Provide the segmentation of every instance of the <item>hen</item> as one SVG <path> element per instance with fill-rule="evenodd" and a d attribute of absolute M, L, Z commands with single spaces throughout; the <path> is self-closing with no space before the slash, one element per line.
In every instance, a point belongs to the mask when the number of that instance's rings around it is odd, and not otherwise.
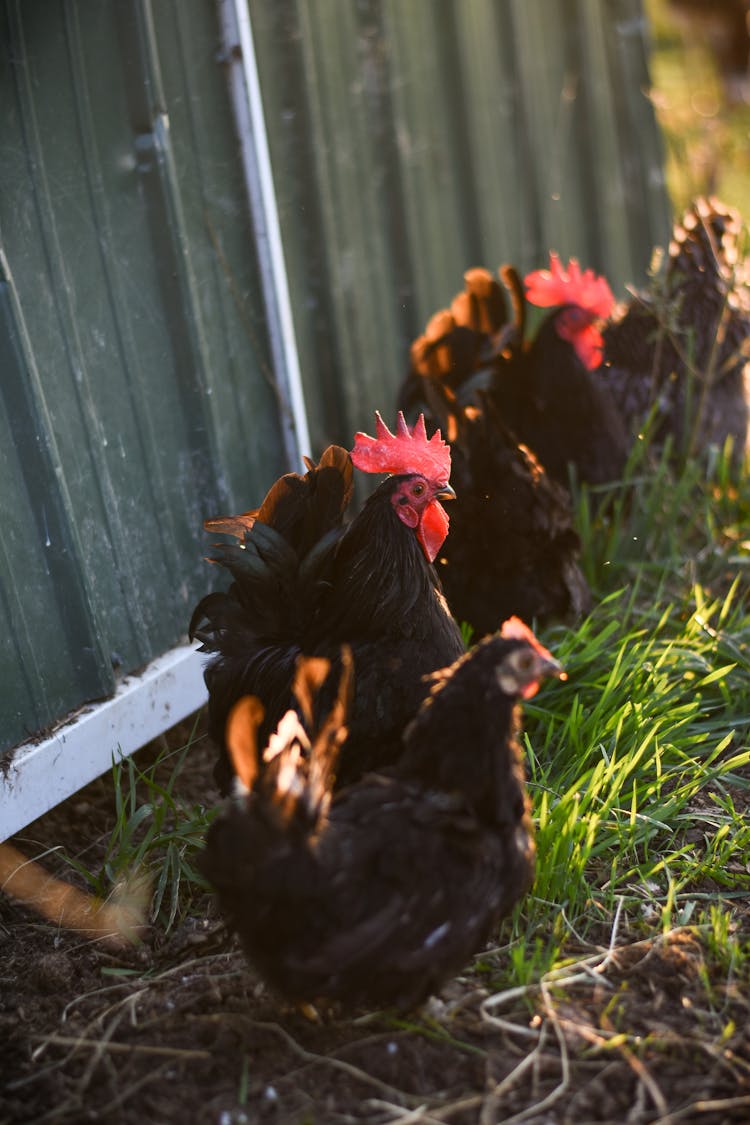
<path fill-rule="evenodd" d="M 419 1004 L 481 949 L 499 921 L 528 888 L 534 876 L 535 852 L 519 746 L 520 700 L 532 697 L 544 675 L 563 675 L 559 665 L 520 621 L 514 620 L 433 678 L 430 693 L 405 731 L 399 763 L 381 774 L 370 774 L 332 797 L 331 782 L 337 753 L 347 734 L 344 724 L 346 683 L 341 683 L 333 710 L 310 741 L 295 712 L 288 713 L 261 759 L 254 740 L 262 713 L 257 700 L 244 699 L 230 715 L 227 740 L 238 777 L 236 796 L 209 829 L 201 869 L 217 889 L 221 907 L 240 935 L 249 958 L 274 989 L 293 1002 L 337 1001 L 346 1006 L 395 1006 L 404 1010 Z M 301 661 L 296 686 L 300 712 L 311 722 L 313 689 L 325 674 L 320 662 Z"/>
<path fill-rule="evenodd" d="M 629 430 L 635 434 L 655 407 L 654 439 L 658 444 L 670 435 L 681 453 L 689 455 L 709 445 L 721 446 L 731 437 L 738 461 L 744 455 L 748 440 L 748 385 L 747 362 L 750 351 L 750 293 L 744 264 L 739 261 L 738 241 L 742 227 L 739 213 L 714 199 L 696 199 L 674 229 L 665 269 L 648 290 L 635 296 L 604 332 L 607 384 Z"/>
<path fill-rule="evenodd" d="M 276 482 L 257 511 L 208 523 L 209 528 L 231 534 L 238 542 L 217 546 L 212 559 L 230 571 L 234 580 L 228 592 L 208 594 L 195 609 L 189 630 L 214 657 L 204 672 L 209 694 L 209 731 L 220 747 L 232 704 L 249 693 L 262 699 L 267 718 L 260 737 L 264 742 L 290 705 L 295 661 L 300 653 L 330 658 L 337 669 L 341 644 L 351 645 L 357 676 L 347 745 L 339 763 L 338 782 L 342 785 L 398 753 L 398 735 L 424 695 L 422 676 L 454 660 L 464 649 L 460 631 L 450 614 L 432 563 L 448 531 L 448 518 L 438 498 L 454 495 L 449 483 L 450 451 L 437 432 L 429 441 L 421 418 L 411 432 L 401 416 L 394 435 L 377 415 L 377 437 L 358 433 L 351 455 L 334 445 L 302 476 L 291 472 Z M 364 472 L 393 474 L 375 490 L 349 525 L 342 523 L 352 491 L 352 463 Z M 226 793 L 231 775 L 226 755 L 221 753 L 215 779 Z M 321 708 L 330 705 L 331 687 L 321 697 Z"/>

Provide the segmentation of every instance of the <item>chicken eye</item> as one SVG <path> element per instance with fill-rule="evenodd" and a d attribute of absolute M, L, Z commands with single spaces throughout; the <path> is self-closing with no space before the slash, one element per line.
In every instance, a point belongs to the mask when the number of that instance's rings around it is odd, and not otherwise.
<path fill-rule="evenodd" d="M 425 484 L 419 483 L 414 485 L 413 490 L 413 495 L 418 497 L 424 493 L 425 489 Z"/>

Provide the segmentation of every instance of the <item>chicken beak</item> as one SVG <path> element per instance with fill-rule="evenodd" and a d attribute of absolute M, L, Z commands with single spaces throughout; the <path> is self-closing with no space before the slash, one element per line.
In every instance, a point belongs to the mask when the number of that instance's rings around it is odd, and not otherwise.
<path fill-rule="evenodd" d="M 448 482 L 437 491 L 435 495 L 437 499 L 448 499 L 446 500 L 456 499 L 456 492 Z"/>
<path fill-rule="evenodd" d="M 540 676 L 545 677 L 554 677 L 561 681 L 566 681 L 568 677 L 561 664 L 555 659 L 551 657 L 545 657 L 541 659 Z"/>
<path fill-rule="evenodd" d="M 567 680 L 567 676 L 561 664 L 544 650 L 536 655 L 536 660 L 532 676 L 528 679 L 520 693 L 522 699 L 528 700 L 537 694 L 542 682 L 546 678 L 554 677 L 562 681 Z"/>

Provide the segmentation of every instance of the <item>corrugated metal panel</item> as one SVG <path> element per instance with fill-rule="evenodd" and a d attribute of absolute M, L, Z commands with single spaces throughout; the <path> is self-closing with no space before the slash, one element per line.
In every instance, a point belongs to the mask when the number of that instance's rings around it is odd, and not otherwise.
<path fill-rule="evenodd" d="M 213 8 L 201 1 L 81 4 L 26 0 L 2 5 L 3 68 L 0 77 L 0 137 L 3 155 L 0 244 L 3 249 L 0 414 L 2 439 L 0 594 L 6 617 L 0 651 L 0 748 L 10 745 L 84 701 L 111 693 L 117 675 L 134 669 L 173 646 L 184 633 L 192 606 L 207 586 L 202 519 L 259 494 L 285 467 L 252 234 Z"/>
<path fill-rule="evenodd" d="M 658 133 L 647 96 L 646 27 L 639 0 L 363 0 L 343 5 L 336 0 L 250 0 L 312 430 L 318 446 L 333 436 L 343 441 L 378 407 L 388 407 L 403 372 L 408 345 L 428 315 L 454 295 L 467 266 L 512 261 L 524 270 L 543 263 L 551 246 L 607 273 L 616 290 L 642 277 L 654 243 L 668 237 L 669 219 Z"/>

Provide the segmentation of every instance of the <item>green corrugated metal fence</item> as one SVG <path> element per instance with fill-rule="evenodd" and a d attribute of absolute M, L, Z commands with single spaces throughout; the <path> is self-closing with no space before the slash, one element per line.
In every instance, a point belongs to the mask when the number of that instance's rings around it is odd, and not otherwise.
<path fill-rule="evenodd" d="M 446 304 L 462 283 L 463 270 L 472 265 L 496 266 L 509 259 L 524 270 L 544 263 L 551 246 L 607 273 L 615 289 L 642 277 L 654 242 L 668 237 L 668 217 L 659 139 L 647 94 L 646 27 L 638 0 L 277 0 L 250 0 L 312 432 L 321 443 L 333 426 L 345 437 L 377 407 L 389 404 L 403 372 L 409 342 L 432 311 Z"/>
<path fill-rule="evenodd" d="M 0 417 L 2 451 L 0 585 L 4 617 L 0 641 L 0 738 L 7 747 L 81 703 L 111 693 L 118 672 L 131 671 L 175 644 L 208 580 L 201 530 L 203 516 L 236 503 L 249 487 L 260 490 L 284 469 L 253 244 L 214 12 L 207 3 L 53 3 L 49 0 L 26 0 L 2 6 L 3 63 L 0 90 L 2 306 Z"/>

